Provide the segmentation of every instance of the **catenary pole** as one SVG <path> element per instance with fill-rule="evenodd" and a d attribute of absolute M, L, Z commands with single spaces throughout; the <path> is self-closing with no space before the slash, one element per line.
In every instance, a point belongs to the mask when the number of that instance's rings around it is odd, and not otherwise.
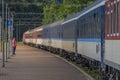
<path fill-rule="evenodd" d="M 2 42 L 1 40 L 2 44 L 2 67 L 5 67 L 5 60 L 4 47 L 4 25 L 5 27 L 4 20 L 4 0 L 2 0 L 2 25 L 1 29 L 2 39 L 1 38 Z"/>
<path fill-rule="evenodd" d="M 8 25 L 7 27 L 8 23 L 8 4 L 6 2 L 6 14 L 5 19 L 6 17 L 5 21 L 6 25 L 5 26 L 5 34 L 6 32 L 5 36 L 6 34 L 5 40 L 6 38 L 5 42 L 6 40 L 5 44 L 6 42 L 6 50 L 5 48 L 6 52 L 6 61 L 7 63 L 8 55 L 8 44 L 7 46 L 8 42 L 8 39 L 7 41 L 8 37 Z"/>

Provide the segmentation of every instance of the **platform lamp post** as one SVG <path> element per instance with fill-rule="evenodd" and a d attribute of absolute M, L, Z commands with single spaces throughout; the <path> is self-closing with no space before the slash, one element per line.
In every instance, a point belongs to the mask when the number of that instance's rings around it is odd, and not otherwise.
<path fill-rule="evenodd" d="M 6 17 L 5 22 L 5 37 L 6 41 L 5 39 L 6 43 L 5 41 L 6 46 L 6 50 L 5 48 L 6 52 L 6 63 L 8 59 L 8 4 L 6 2 L 6 14 L 5 19 Z"/>
<path fill-rule="evenodd" d="M 1 20 L 2 15 L 0 15 L 0 54 L 2 54 L 2 47 L 1 44 L 2 46 L 1 40 L 2 42 L 1 37 L 2 37 L 1 32 L 2 20 L 2 18 Z M 0 4 L 1 2 L 0 6 L 2 9 L 2 0 L 0 0 Z M 1 13 L 2 13 L 2 12 L 1 11 Z"/>
<path fill-rule="evenodd" d="M 8 51 L 8 57 L 7 57 L 9 60 L 10 56 L 10 49 L 12 49 L 10 43 L 11 45 L 11 26 L 8 25 L 9 24 L 8 21 L 10 21 L 10 8 L 8 6 L 8 18 L 7 25 L 8 29 L 7 28 L 8 32 L 7 34 L 8 34 L 7 38 L 8 37 L 7 41 L 8 39 L 8 47 L 7 45 L 8 49 L 7 47 Z"/>
<path fill-rule="evenodd" d="M 1 40 L 2 46 L 1 44 L 2 50 L 2 67 L 5 67 L 5 58 L 4 45 L 5 42 L 3 41 L 5 41 L 4 36 L 4 29 L 5 25 L 4 21 L 5 23 L 4 19 L 5 21 L 4 17 L 5 19 L 4 10 L 4 0 L 2 0 L 2 20 L 1 33 Z"/>
<path fill-rule="evenodd" d="M 14 16 L 15 12 L 11 12 L 11 19 L 10 20 L 12 21 L 11 30 L 11 40 L 13 38 L 14 26 Z"/>
<path fill-rule="evenodd" d="M 8 33 L 9 31 L 8 38 L 8 42 L 9 46 L 7 47 L 9 47 L 8 58 L 10 58 L 10 52 L 12 52 L 12 41 L 14 28 L 13 27 L 13 20 L 14 16 L 13 12 L 10 12 L 10 8 L 8 8 L 8 18 L 9 16 L 8 23 Z"/>

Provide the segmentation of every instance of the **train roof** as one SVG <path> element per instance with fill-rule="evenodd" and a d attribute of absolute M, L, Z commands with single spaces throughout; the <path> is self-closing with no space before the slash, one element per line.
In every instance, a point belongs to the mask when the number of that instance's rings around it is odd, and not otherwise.
<path fill-rule="evenodd" d="M 108 0 L 98 0 L 86 8 L 79 12 L 75 14 L 74 14 L 70 17 L 66 18 L 62 24 L 64 24 L 72 21 L 77 19 L 91 11 L 103 5 L 105 5 L 105 2 Z"/>
<path fill-rule="evenodd" d="M 29 30 L 29 33 L 36 32 L 34 31 L 39 31 L 43 29 L 44 25 L 43 26 L 37 27 L 33 29 Z"/>
<path fill-rule="evenodd" d="M 61 20 L 54 22 L 50 24 L 44 25 L 41 26 L 27 31 L 24 33 L 27 34 L 32 33 L 36 31 L 40 31 L 44 29 L 43 28 L 53 27 L 57 25 L 60 25 L 63 21 L 64 20 Z"/>
<path fill-rule="evenodd" d="M 61 20 L 54 22 L 46 25 L 45 28 L 52 27 L 57 26 L 55 25 L 60 25 L 63 21 L 64 20 Z"/>
<path fill-rule="evenodd" d="M 29 29 L 28 31 L 24 32 L 24 34 L 29 34 L 30 33 Z"/>
<path fill-rule="evenodd" d="M 59 25 L 64 21 L 63 20 L 57 21 L 49 25 L 52 27 L 57 26 L 55 25 Z"/>

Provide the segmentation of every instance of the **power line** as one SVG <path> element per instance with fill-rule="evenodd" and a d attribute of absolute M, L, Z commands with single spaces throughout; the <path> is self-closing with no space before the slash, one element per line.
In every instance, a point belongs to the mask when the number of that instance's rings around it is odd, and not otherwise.
<path fill-rule="evenodd" d="M 43 20 L 40 18 L 14 18 L 14 20 Z"/>
<path fill-rule="evenodd" d="M 32 23 L 28 24 L 16 24 L 16 23 L 13 25 L 35 25 L 36 27 L 42 25 L 40 23 L 34 24 L 35 23 L 30 24 Z M 36 25 L 37 25 L 38 26 L 36 26 Z"/>
<path fill-rule="evenodd" d="M 21 15 L 43 15 L 43 13 L 34 13 L 30 12 L 20 13 L 19 14 L 18 12 L 14 14 Z"/>
<path fill-rule="evenodd" d="M 34 5 L 39 4 L 37 5 L 42 5 L 44 4 L 39 2 L 35 3 L 25 2 L 26 3 L 20 2 L 6 2 L 10 5 L 16 5 L 21 4 L 30 5 Z M 2 4 L 1 2 L 0 4 Z"/>
<path fill-rule="evenodd" d="M 44 3 L 36 2 L 38 3 L 33 2 L 35 3 L 25 2 L 26 3 L 20 2 L 8 2 L 8 5 L 19 5 L 17 4 L 22 5 L 41 5 L 41 6 L 45 5 L 49 5 L 51 3 Z M 61 6 L 88 6 L 88 4 L 64 4 Z M 1 3 L 0 2 L 0 4 L 1 4 Z"/>

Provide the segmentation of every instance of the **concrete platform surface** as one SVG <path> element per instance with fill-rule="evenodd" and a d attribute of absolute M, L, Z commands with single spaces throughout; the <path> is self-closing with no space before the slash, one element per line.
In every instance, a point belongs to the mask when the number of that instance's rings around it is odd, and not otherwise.
<path fill-rule="evenodd" d="M 56 57 L 50 53 L 39 49 L 23 45 L 21 45 L 17 46 L 16 56 L 15 54 L 15 56 L 11 56 L 11 60 L 10 58 L 6 64 L 6 67 L 5 68 L 1 68 L 1 61 L 0 64 L 0 80 L 90 80 L 79 71 L 71 65 L 61 59 Z"/>

